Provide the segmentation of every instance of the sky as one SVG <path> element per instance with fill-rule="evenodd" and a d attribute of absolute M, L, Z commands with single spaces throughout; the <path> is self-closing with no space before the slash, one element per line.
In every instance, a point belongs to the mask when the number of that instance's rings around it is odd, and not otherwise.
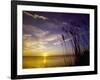
<path fill-rule="evenodd" d="M 75 53 L 73 46 L 74 46 L 74 42 L 73 39 L 77 37 L 78 43 L 80 46 L 81 50 L 83 50 L 83 48 L 89 48 L 89 14 L 72 13 L 68 13 L 50 12 L 45 12 L 27 11 L 23 11 L 23 43 L 24 43 L 23 46 L 24 51 L 23 55 L 26 56 L 38 56 L 42 55 L 46 53 L 49 55 L 63 55 L 65 54 L 70 55 Z"/>

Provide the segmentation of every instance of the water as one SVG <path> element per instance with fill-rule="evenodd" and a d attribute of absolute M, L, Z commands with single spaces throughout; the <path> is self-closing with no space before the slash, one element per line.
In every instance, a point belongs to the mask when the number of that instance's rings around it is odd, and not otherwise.
<path fill-rule="evenodd" d="M 23 66 L 24 70 L 26 68 L 43 68 L 56 67 L 65 67 L 63 66 L 67 67 L 65 66 L 71 66 L 75 65 L 75 55 L 65 55 L 67 56 L 63 55 L 58 55 L 56 56 L 23 56 Z"/>

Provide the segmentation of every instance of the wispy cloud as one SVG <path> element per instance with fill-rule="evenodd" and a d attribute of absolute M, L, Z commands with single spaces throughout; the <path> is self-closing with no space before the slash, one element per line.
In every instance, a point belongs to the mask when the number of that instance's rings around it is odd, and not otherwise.
<path fill-rule="evenodd" d="M 25 14 L 35 19 L 37 19 L 48 20 L 48 18 L 47 17 L 36 14 L 32 14 L 28 12 L 24 12 Z"/>
<path fill-rule="evenodd" d="M 62 22 L 63 25 L 68 25 L 70 23 L 66 22 Z"/>
<path fill-rule="evenodd" d="M 63 42 L 63 40 L 59 40 L 55 42 L 54 45 L 61 45 Z M 71 42 L 69 41 L 73 39 L 73 37 L 65 39 L 65 42 L 67 43 Z"/>
<path fill-rule="evenodd" d="M 50 42 L 51 41 L 56 41 L 61 40 L 61 36 L 58 34 L 48 34 L 48 36 L 43 39 Z"/>
<path fill-rule="evenodd" d="M 28 33 L 32 35 L 35 35 L 37 37 L 42 37 L 50 33 L 48 32 L 50 31 L 45 31 L 41 29 L 38 27 L 30 25 L 24 25 L 24 32 Z"/>

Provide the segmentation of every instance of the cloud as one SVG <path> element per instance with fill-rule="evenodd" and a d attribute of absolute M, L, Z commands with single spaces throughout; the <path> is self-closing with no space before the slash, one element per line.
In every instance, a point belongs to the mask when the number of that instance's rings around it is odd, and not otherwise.
<path fill-rule="evenodd" d="M 58 41 L 60 40 L 56 41 L 56 42 L 52 44 L 56 45 L 60 45 L 64 43 L 63 40 Z M 71 42 L 69 41 L 73 39 L 73 37 L 65 39 L 65 42 L 67 43 Z"/>
<path fill-rule="evenodd" d="M 24 34 L 24 37 L 31 37 L 33 35 L 29 34 Z"/>
<path fill-rule="evenodd" d="M 68 25 L 68 22 L 62 22 L 63 25 Z"/>
<path fill-rule="evenodd" d="M 47 17 L 36 14 L 32 14 L 28 12 L 23 12 L 27 15 L 30 16 L 35 19 L 40 19 L 45 20 L 49 19 Z"/>
<path fill-rule="evenodd" d="M 35 14 L 34 15 L 35 20 L 36 19 L 40 19 L 47 20 L 49 18 L 46 18 L 46 17 Z"/>
<path fill-rule="evenodd" d="M 39 37 L 43 37 L 48 34 L 49 34 L 49 31 L 45 31 L 41 29 L 38 27 L 30 25 L 24 25 L 24 34 L 27 33 L 28 33 L 35 36 L 39 38 Z"/>
<path fill-rule="evenodd" d="M 61 40 L 61 36 L 58 34 L 50 34 L 44 39 L 47 41 L 52 41 Z"/>

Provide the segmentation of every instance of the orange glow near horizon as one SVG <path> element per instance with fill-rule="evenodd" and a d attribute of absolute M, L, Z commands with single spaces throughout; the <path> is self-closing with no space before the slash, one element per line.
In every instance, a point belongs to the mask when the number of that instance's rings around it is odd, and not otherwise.
<path fill-rule="evenodd" d="M 72 54 L 71 50 L 72 51 L 70 48 L 66 48 L 66 50 L 63 48 L 65 47 L 54 45 L 53 46 L 50 42 L 49 44 L 50 40 L 54 40 L 50 38 L 49 40 L 47 37 L 47 41 L 43 39 L 41 40 L 33 40 L 32 41 L 31 36 L 24 36 L 23 52 L 23 53 L 23 66 L 24 70 L 26 68 L 44 68 L 49 67 L 60 66 L 67 65 L 64 63 L 64 59 L 65 53 L 66 51 L 66 53 L 71 55 Z M 70 61 L 70 58 L 68 58 L 68 61 Z M 59 42 L 59 39 L 58 40 Z"/>

